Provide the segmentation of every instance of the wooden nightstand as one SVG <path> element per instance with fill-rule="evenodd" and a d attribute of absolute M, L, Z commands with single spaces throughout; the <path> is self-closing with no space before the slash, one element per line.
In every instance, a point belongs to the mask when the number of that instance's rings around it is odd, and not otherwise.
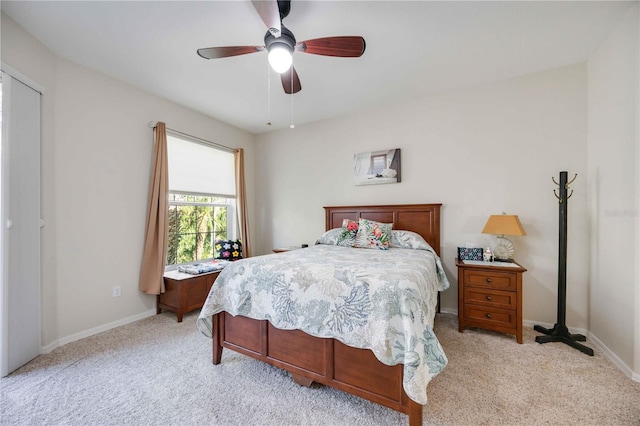
<path fill-rule="evenodd" d="M 517 263 L 509 264 L 503 264 L 496 262 L 490 265 L 479 265 L 464 263 L 456 258 L 456 265 L 458 269 L 458 290 L 459 302 L 458 306 L 459 330 L 462 334 L 465 327 L 477 327 L 515 335 L 518 343 L 522 343 L 522 274 L 527 270 Z"/>

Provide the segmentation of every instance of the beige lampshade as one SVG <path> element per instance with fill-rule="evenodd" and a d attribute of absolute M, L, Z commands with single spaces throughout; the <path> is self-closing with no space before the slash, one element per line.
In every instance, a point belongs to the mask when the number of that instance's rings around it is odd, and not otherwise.
<path fill-rule="evenodd" d="M 504 214 L 502 215 L 491 215 L 482 231 L 482 233 L 501 235 L 522 236 L 527 235 L 517 215 L 508 215 Z"/>

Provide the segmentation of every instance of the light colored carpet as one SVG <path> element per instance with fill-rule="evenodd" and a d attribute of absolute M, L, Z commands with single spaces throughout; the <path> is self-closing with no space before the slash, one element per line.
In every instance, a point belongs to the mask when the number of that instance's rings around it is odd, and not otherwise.
<path fill-rule="evenodd" d="M 5 425 L 370 425 L 407 425 L 407 416 L 330 388 L 314 384 L 309 389 L 296 385 L 286 372 L 224 349 L 222 364 L 212 366 L 210 340 L 199 333 L 195 328 L 196 313 L 188 314 L 182 323 L 177 323 L 173 314 L 165 313 L 72 343 L 38 358 L 6 378 L 0 379 L 0 424 Z M 523 345 L 518 345 L 513 337 L 492 332 L 471 329 L 460 335 L 457 330 L 457 316 L 439 313 L 436 322 L 436 332 L 449 358 L 449 365 L 428 386 L 429 403 L 424 410 L 424 425 L 640 425 L 640 384 L 629 379 L 596 350 L 596 357 L 589 357 L 561 343 L 536 344 L 534 340 L 537 333 L 530 329 L 525 330 Z"/>

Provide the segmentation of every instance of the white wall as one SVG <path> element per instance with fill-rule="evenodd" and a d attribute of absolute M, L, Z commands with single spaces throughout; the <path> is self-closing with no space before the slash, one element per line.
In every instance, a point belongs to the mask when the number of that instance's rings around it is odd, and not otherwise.
<path fill-rule="evenodd" d="M 591 257 L 589 310 L 590 314 L 589 330 L 596 336 L 627 365 L 640 373 L 640 302 L 636 296 L 640 286 L 639 263 L 639 176 L 639 97 L 640 93 L 639 74 L 640 54 L 639 7 L 635 5 L 610 36 L 588 61 L 588 124 L 588 149 L 589 195 L 588 199 L 591 231 Z"/>
<path fill-rule="evenodd" d="M 556 322 L 557 265 L 558 261 L 558 203 L 552 192 L 555 187 L 551 179 L 564 170 L 577 175 L 569 208 L 568 288 L 567 325 L 583 329 L 587 327 L 588 263 L 589 232 L 587 219 L 586 132 L 587 127 L 586 92 L 586 64 L 582 63 L 493 84 L 416 100 L 407 104 L 372 109 L 366 112 L 310 124 L 258 136 L 257 204 L 258 208 L 256 232 L 259 252 L 266 253 L 273 247 L 313 242 L 324 230 L 324 205 L 335 205 L 442 202 L 442 255 L 452 287 L 442 295 L 443 310 L 457 312 L 457 272 L 454 265 L 457 246 L 470 242 L 483 246 L 494 244 L 494 237 L 480 233 L 489 215 L 505 212 L 519 215 L 528 235 L 514 238 L 517 260 L 529 270 L 524 276 L 524 318 L 552 324 Z M 401 147 L 402 161 L 402 183 L 388 185 L 354 186 L 353 155 L 358 152 Z"/>
<path fill-rule="evenodd" d="M 2 60 L 45 87 L 42 129 L 42 215 L 45 220 L 42 242 L 43 346 L 50 348 L 89 331 L 151 313 L 155 308 L 155 297 L 141 293 L 137 288 L 142 254 L 153 145 L 153 135 L 148 121 L 164 121 L 171 128 L 232 147 L 246 148 L 247 190 L 251 212 L 254 205 L 253 171 L 255 159 L 254 135 L 154 96 L 104 75 L 55 57 L 7 17 L 2 14 Z M 122 287 L 122 296 L 114 299 L 111 292 L 114 286 Z"/>

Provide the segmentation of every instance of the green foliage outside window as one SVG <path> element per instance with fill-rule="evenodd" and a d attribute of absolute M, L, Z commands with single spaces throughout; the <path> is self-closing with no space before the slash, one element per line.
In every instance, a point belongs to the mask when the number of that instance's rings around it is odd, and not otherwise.
<path fill-rule="evenodd" d="M 169 205 L 169 221 L 167 265 L 182 264 L 216 257 L 214 244 L 217 239 L 227 239 L 227 209 L 226 200 L 212 197 L 180 194 L 170 194 Z"/>

